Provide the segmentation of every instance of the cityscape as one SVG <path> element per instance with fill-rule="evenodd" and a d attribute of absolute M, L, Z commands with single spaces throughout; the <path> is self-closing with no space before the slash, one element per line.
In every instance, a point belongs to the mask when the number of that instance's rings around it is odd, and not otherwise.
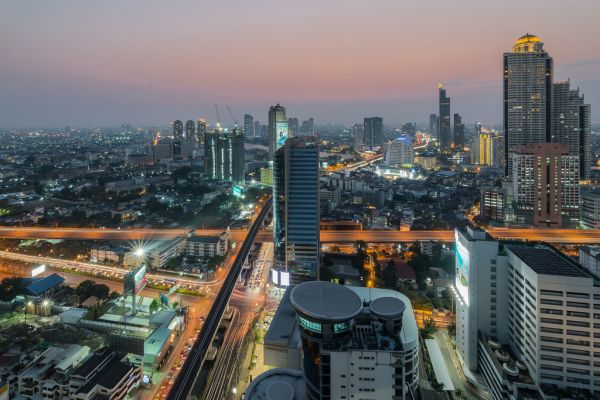
<path fill-rule="evenodd" d="M 512 0 L 501 6 L 472 1 L 407 3 L 384 0 L 377 6 L 360 1 L 283 3 L 271 0 L 210 2 L 47 2 L 0 0 L 0 52 L 5 60 L 0 69 L 0 400 L 343 400 L 600 400 L 600 191 L 600 121 L 594 112 L 600 101 L 600 29 L 596 21 L 600 3 L 533 0 L 527 4 Z"/>

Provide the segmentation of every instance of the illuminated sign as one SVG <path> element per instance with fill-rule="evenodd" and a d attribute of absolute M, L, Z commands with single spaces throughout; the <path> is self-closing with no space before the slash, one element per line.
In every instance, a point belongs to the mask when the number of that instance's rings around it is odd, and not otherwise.
<path fill-rule="evenodd" d="M 290 285 L 290 276 L 289 272 L 285 272 L 281 271 L 280 274 L 281 279 L 280 280 L 280 285 L 286 287 Z"/>
<path fill-rule="evenodd" d="M 272 269 L 271 272 L 272 281 L 275 285 L 279 285 L 279 273 L 276 269 Z"/>
<path fill-rule="evenodd" d="M 238 198 L 242 198 L 244 194 L 244 190 L 243 187 L 236 185 L 234 185 L 232 189 L 232 195 Z"/>
<path fill-rule="evenodd" d="M 456 245 L 456 273 L 455 284 L 458 291 L 463 300 L 468 304 L 469 298 L 469 294 L 468 287 L 469 283 L 470 263 L 470 256 L 468 251 L 466 247 L 460 242 L 458 236 L 455 241 Z"/>
<path fill-rule="evenodd" d="M 124 282 L 124 289 L 125 293 L 131 292 L 136 295 L 143 290 L 147 283 L 146 271 L 146 267 L 147 266 L 143 265 L 139 267 L 130 271 L 125 275 Z"/>
<path fill-rule="evenodd" d="M 283 146 L 288 137 L 288 123 L 286 122 L 277 122 L 276 125 L 276 148 L 279 148 Z"/>
<path fill-rule="evenodd" d="M 42 265 L 33 269 L 32 269 L 31 273 L 31 277 L 34 277 L 41 274 L 42 273 L 46 271 L 46 265 Z"/>

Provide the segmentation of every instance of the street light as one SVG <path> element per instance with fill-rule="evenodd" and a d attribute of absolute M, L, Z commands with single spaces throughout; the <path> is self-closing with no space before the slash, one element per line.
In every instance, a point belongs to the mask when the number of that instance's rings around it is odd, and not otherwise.
<path fill-rule="evenodd" d="M 141 257 L 145 254 L 145 250 L 144 249 L 140 247 L 141 248 L 137 248 L 134 252 L 135 256 L 137 257 Z"/>

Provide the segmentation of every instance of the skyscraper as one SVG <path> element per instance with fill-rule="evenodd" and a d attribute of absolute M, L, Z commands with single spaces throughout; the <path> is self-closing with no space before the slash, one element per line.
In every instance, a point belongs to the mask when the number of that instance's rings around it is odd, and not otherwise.
<path fill-rule="evenodd" d="M 533 35 L 527 34 L 518 39 L 513 46 L 511 52 L 505 53 L 503 59 L 504 81 L 504 118 L 506 170 L 508 176 L 512 173 L 512 158 L 510 154 L 517 148 L 521 146 L 536 143 L 551 142 L 552 87 L 553 77 L 553 60 L 543 48 L 543 44 L 539 38 Z"/>
<path fill-rule="evenodd" d="M 290 137 L 297 136 L 298 136 L 299 130 L 299 125 L 298 118 L 288 118 L 288 129 L 289 135 Z"/>
<path fill-rule="evenodd" d="M 269 160 L 273 160 L 274 158 L 275 151 L 283 145 L 288 137 L 288 121 L 286 117 L 286 111 L 284 107 L 279 104 L 269 107 L 268 118 L 268 136 L 269 150 Z"/>
<path fill-rule="evenodd" d="M 365 117 L 364 120 L 364 145 L 371 147 L 382 147 L 384 142 L 383 127 L 382 117 Z"/>
<path fill-rule="evenodd" d="M 411 137 L 412 138 L 414 138 L 416 134 L 417 128 L 415 123 L 408 122 L 408 123 L 403 124 L 401 128 L 402 132 L 403 135 L 407 135 Z"/>
<path fill-rule="evenodd" d="M 254 120 L 253 116 L 249 114 L 245 114 L 244 117 L 244 133 L 245 137 L 255 137 L 256 135 Z"/>
<path fill-rule="evenodd" d="M 197 126 L 197 130 L 196 134 L 197 134 L 196 139 L 199 144 L 204 144 L 204 140 L 207 127 L 207 123 L 204 119 L 200 118 L 201 119 L 198 119 L 196 124 Z"/>
<path fill-rule="evenodd" d="M 465 142 L 465 127 L 462 121 L 460 114 L 456 113 L 454 115 L 454 146 L 459 149 L 463 149 Z"/>
<path fill-rule="evenodd" d="M 275 262 L 275 266 L 272 271 L 273 283 L 283 286 L 294 285 L 302 281 L 316 279 L 318 274 L 320 246 L 319 234 L 320 230 L 319 209 L 319 149 L 314 137 L 308 136 L 288 138 L 283 147 L 276 150 L 273 171 L 273 198 Z"/>
<path fill-rule="evenodd" d="M 591 164 L 591 158 L 590 139 L 591 131 L 590 106 L 585 104 L 583 96 L 579 94 L 579 89 L 571 89 L 569 80 L 561 82 L 555 82 L 553 85 L 552 102 L 552 141 L 564 144 L 568 147 L 569 154 L 580 157 L 580 175 L 582 179 L 589 179 Z"/>
<path fill-rule="evenodd" d="M 429 132 L 432 138 L 437 138 L 438 136 L 438 129 L 439 119 L 437 114 L 430 114 L 429 121 Z"/>
<path fill-rule="evenodd" d="M 244 132 L 240 129 L 236 127 L 231 133 L 232 141 L 232 164 L 231 181 L 236 184 L 241 185 L 245 184 L 245 162 L 244 139 Z"/>
<path fill-rule="evenodd" d="M 438 140 L 442 153 L 450 150 L 452 142 L 451 131 L 451 112 L 450 97 L 446 97 L 446 90 L 442 84 L 438 84 L 439 96 L 439 106 L 438 129 Z"/>
<path fill-rule="evenodd" d="M 302 123 L 300 130 L 300 134 L 302 135 L 309 136 L 313 136 L 315 135 L 314 126 L 314 119 L 312 118 L 307 119 L 309 120 L 304 120 Z"/>
<path fill-rule="evenodd" d="M 180 140 L 183 136 L 183 124 L 181 120 L 175 120 L 173 124 L 173 136 L 175 139 L 179 138 Z"/>
<path fill-rule="evenodd" d="M 204 163 L 206 175 L 210 179 L 231 181 L 237 184 L 243 184 L 245 179 L 244 172 L 244 164 L 245 160 L 244 147 L 244 138 L 243 131 L 236 127 L 230 132 L 225 131 L 218 125 L 213 131 L 209 131 L 205 133 Z"/>
<path fill-rule="evenodd" d="M 353 125 L 354 147 L 356 151 L 360 151 L 365 142 L 364 141 L 364 125 L 360 124 L 355 124 Z"/>
<path fill-rule="evenodd" d="M 186 131 L 185 137 L 186 141 L 191 142 L 195 139 L 196 133 L 196 128 L 195 124 L 193 120 L 189 120 L 186 122 L 185 129 L 185 133 Z"/>
<path fill-rule="evenodd" d="M 483 129 L 481 121 L 477 121 L 475 124 L 475 131 L 473 143 L 472 148 L 472 163 L 475 164 L 485 166 L 491 165 L 492 161 L 492 137 L 491 133 Z"/>

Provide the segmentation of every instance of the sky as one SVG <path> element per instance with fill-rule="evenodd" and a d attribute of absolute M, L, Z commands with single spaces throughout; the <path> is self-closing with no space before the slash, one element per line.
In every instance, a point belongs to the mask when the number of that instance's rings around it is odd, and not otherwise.
<path fill-rule="evenodd" d="M 385 123 L 426 122 L 430 113 L 437 112 L 437 82 L 444 82 L 452 101 L 452 113 L 459 112 L 465 121 L 501 122 L 502 114 L 502 52 L 509 51 L 515 39 L 527 32 L 538 35 L 555 61 L 555 80 L 570 79 L 573 86 L 580 87 L 592 109 L 592 121 L 599 121 L 600 93 L 600 0 L 505 0 L 501 1 L 461 0 L 311 0 L 293 1 L 271 0 L 128 0 L 124 1 L 38 0 L 0 0 L 0 128 L 14 128 L 107 126 L 120 124 L 165 125 L 175 119 L 216 119 L 214 103 L 219 105 L 222 122 L 232 122 L 224 106 L 229 105 L 236 119 L 242 121 L 245 112 L 266 123 L 268 106 L 279 102 L 287 108 L 287 114 L 301 119 L 313 116 L 316 124 L 361 122 L 364 116 L 382 116 Z"/>

